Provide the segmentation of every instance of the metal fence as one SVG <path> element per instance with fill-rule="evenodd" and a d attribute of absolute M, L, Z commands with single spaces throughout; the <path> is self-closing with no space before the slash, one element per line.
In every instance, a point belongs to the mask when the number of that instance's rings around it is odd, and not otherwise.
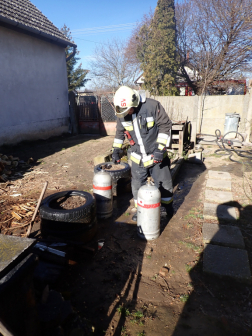
<path fill-rule="evenodd" d="M 114 108 L 113 99 L 113 94 L 107 94 L 101 96 L 101 115 L 102 121 L 107 122 L 112 122 L 116 121 L 116 117 Z"/>

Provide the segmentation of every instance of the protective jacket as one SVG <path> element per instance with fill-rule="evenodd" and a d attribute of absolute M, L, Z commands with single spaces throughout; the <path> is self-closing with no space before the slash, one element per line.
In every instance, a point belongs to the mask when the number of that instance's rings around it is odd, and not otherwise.
<path fill-rule="evenodd" d="M 156 148 L 163 150 L 162 149 L 170 146 L 171 138 L 171 133 L 172 123 L 161 104 L 156 100 L 147 98 L 145 102 L 141 102 L 132 115 L 127 115 L 123 118 L 117 118 L 117 127 L 116 134 L 113 145 L 114 148 L 121 148 L 124 140 L 124 132 L 128 131 L 135 143 L 135 144 L 131 146 L 131 160 L 137 164 L 141 164 L 145 167 L 150 166 L 153 162 L 153 158 L 151 155 Z"/>

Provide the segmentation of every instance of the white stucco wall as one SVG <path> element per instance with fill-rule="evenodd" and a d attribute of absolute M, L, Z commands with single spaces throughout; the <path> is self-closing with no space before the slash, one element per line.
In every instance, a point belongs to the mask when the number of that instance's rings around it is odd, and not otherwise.
<path fill-rule="evenodd" d="M 58 135 L 68 131 L 68 119 L 69 115 L 68 100 L 68 92 L 65 53 L 64 48 L 42 40 L 1 27 L 0 28 L 0 145 L 15 143 L 25 140 L 47 138 L 53 135 Z"/>
<path fill-rule="evenodd" d="M 171 120 L 176 121 L 180 121 L 188 119 L 188 121 L 195 121 L 197 118 L 198 101 L 199 97 L 197 96 L 175 96 L 177 97 L 171 96 L 150 96 L 150 97 L 159 101 L 164 108 L 166 112 L 169 116 Z M 147 92 L 147 96 L 148 98 L 148 94 Z"/>
<path fill-rule="evenodd" d="M 178 121 L 187 120 L 192 122 L 196 122 L 196 129 L 198 133 L 209 134 L 215 135 L 215 129 L 219 129 L 223 136 L 225 125 L 226 113 L 237 113 L 240 115 L 240 119 L 238 127 L 238 131 L 247 134 L 248 138 L 252 132 L 252 90 L 245 95 L 207 96 L 203 97 L 199 96 L 150 96 L 160 102 L 169 116 L 174 121 Z M 147 98 L 149 95 L 147 91 Z"/>
<path fill-rule="evenodd" d="M 226 113 L 238 113 L 241 119 L 240 119 L 238 131 L 245 132 L 245 124 L 248 112 L 249 94 L 245 95 L 238 95 L 216 96 L 206 96 L 204 102 L 203 114 L 203 118 L 201 132 L 209 134 L 215 134 L 215 130 L 219 129 L 223 135 L 224 132 Z M 198 120 L 200 121 L 200 112 L 199 110 Z M 200 103 L 199 106 L 200 109 Z"/>

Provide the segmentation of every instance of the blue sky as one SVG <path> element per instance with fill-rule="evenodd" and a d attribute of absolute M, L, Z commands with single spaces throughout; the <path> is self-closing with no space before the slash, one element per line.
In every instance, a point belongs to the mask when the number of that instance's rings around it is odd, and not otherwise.
<path fill-rule="evenodd" d="M 141 1 L 131 0 L 123 1 L 101 0 L 86 1 L 76 0 L 69 1 L 65 0 L 30 0 L 56 27 L 61 28 L 65 23 L 71 30 L 73 38 L 78 47 L 80 60 L 85 69 L 89 69 L 89 61 L 93 54 L 94 49 L 97 43 L 104 43 L 111 38 L 118 37 L 124 39 L 128 38 L 135 23 L 141 20 L 144 14 L 149 12 L 150 8 L 154 10 L 157 4 L 157 0 L 147 0 Z"/>

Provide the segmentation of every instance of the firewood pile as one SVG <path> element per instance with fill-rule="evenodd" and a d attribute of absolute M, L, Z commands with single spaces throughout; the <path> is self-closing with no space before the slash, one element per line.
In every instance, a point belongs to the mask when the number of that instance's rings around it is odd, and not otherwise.
<path fill-rule="evenodd" d="M 0 154 L 0 196 L 1 194 L 0 203 L 0 232 L 1 234 L 22 236 L 26 234 L 27 229 L 34 213 L 37 201 L 33 199 L 29 199 L 19 196 L 23 196 L 16 191 L 22 189 L 24 183 L 19 181 L 25 178 L 23 171 L 25 171 L 27 175 L 32 170 L 31 166 L 34 160 L 31 158 L 26 162 L 10 155 Z M 16 199 L 11 200 L 9 196 Z M 22 173 L 18 170 L 22 169 Z M 26 183 L 30 183 L 28 179 Z"/>
<path fill-rule="evenodd" d="M 4 205 L 4 201 L 0 201 L 0 209 L 1 215 L 0 230 L 1 234 L 16 235 L 20 236 L 25 235 L 28 226 L 30 222 L 36 207 L 36 201 L 32 201 L 28 202 L 24 200 L 19 204 L 11 205 L 9 204 L 8 208 L 2 211 L 1 208 L 1 204 L 3 210 Z"/>
<path fill-rule="evenodd" d="M 9 180 L 14 180 L 19 177 L 20 173 L 17 173 L 16 170 L 18 166 L 18 165 L 23 167 L 24 168 L 29 167 L 29 164 L 33 162 L 33 159 L 31 158 L 26 162 L 22 160 L 21 160 L 17 157 L 13 157 L 12 155 L 8 156 L 0 153 L 0 183 L 4 183 L 8 181 Z"/>
<path fill-rule="evenodd" d="M 19 159 L 18 157 L 8 156 L 1 154 L 0 155 L 0 182 L 6 182 L 11 175 L 12 175 L 14 170 L 18 165 Z"/>

